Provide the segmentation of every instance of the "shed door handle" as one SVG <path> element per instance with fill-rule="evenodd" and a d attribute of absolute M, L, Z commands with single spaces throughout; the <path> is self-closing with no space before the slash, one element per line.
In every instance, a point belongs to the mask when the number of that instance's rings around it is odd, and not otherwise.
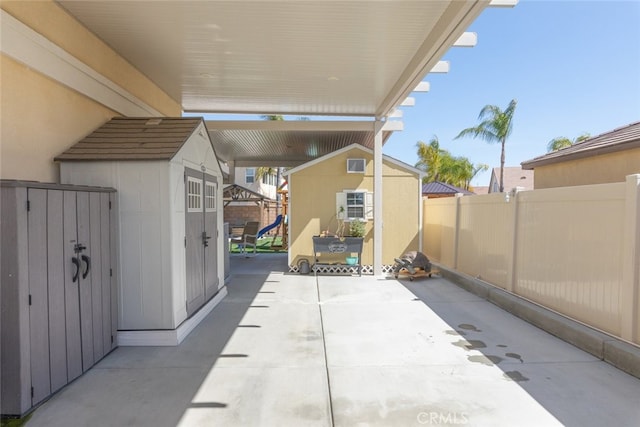
<path fill-rule="evenodd" d="M 72 262 L 74 266 L 75 264 L 76 269 L 74 274 L 72 278 L 72 282 L 76 282 L 78 279 L 79 274 L 80 270 L 80 263 L 77 257 L 72 257 Z"/>
<path fill-rule="evenodd" d="M 82 277 L 84 280 L 87 276 L 90 270 L 90 257 L 86 255 L 81 255 L 82 261 L 84 261 L 86 265 L 86 268 L 82 276 Z"/>

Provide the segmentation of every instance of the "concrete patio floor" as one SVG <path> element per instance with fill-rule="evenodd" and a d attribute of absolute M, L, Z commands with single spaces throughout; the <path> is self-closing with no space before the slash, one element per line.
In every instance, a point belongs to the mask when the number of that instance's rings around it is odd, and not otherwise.
<path fill-rule="evenodd" d="M 285 275 L 286 257 L 262 253 L 254 258 L 232 257 L 232 274 L 228 295 L 179 347 L 121 347 L 35 411 L 27 426 L 328 426 L 408 426 L 431 425 L 508 426 L 637 426 L 640 422 L 640 380 L 560 340 L 439 277 L 410 282 L 364 277 Z"/>

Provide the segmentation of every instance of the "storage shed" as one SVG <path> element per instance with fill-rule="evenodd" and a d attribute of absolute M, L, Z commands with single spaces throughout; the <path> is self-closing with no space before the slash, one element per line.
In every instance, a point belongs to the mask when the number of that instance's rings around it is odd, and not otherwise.
<path fill-rule="evenodd" d="M 0 415 L 21 416 L 88 370 L 116 347 L 117 299 L 116 273 L 117 244 L 114 213 L 118 206 L 114 189 L 7 180 L 0 180 L 0 323 L 1 327 L 0 396 Z"/>
<path fill-rule="evenodd" d="M 364 274 L 373 273 L 373 221 L 382 220 L 384 225 L 383 234 L 384 246 L 382 256 L 383 272 L 391 271 L 395 258 L 409 251 L 421 250 L 421 222 L 422 212 L 421 187 L 422 171 L 388 156 L 382 156 L 383 193 L 384 201 L 382 219 L 374 218 L 373 199 L 373 151 L 359 144 L 353 144 L 289 170 L 285 174 L 288 180 L 289 196 L 289 266 L 291 271 L 297 271 L 300 260 L 305 259 L 315 262 L 314 238 L 329 230 L 329 235 L 336 232 L 339 217 L 345 222 L 345 236 L 349 234 L 349 223 L 356 220 L 365 221 L 361 258 L 356 261 Z M 355 250 L 348 249 L 345 253 L 323 255 L 324 262 L 318 264 L 316 271 L 323 273 L 337 273 L 356 270 L 350 265 L 345 264 L 347 255 L 357 255 Z"/>
<path fill-rule="evenodd" d="M 119 269 L 118 345 L 177 345 L 227 293 L 224 287 L 224 270 L 222 190 L 222 172 L 203 120 L 199 118 L 114 118 L 54 159 L 60 163 L 61 183 L 114 187 L 118 191 Z"/>

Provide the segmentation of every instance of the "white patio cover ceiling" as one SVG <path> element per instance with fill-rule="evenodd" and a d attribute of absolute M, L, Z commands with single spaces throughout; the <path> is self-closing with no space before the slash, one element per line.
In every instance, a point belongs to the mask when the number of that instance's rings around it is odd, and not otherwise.
<path fill-rule="evenodd" d="M 374 122 L 370 121 L 206 121 L 206 125 L 215 148 L 217 156 L 224 160 L 233 160 L 235 166 L 243 167 L 262 166 L 272 166 L 293 167 L 355 143 L 374 149 Z M 387 121 L 383 129 L 383 143 L 390 136 L 392 131 L 402 129 L 402 123 L 397 121 Z"/>
<path fill-rule="evenodd" d="M 59 4 L 182 105 L 184 112 L 387 117 L 399 106 L 490 1 L 434 0 L 402 1 L 242 1 L 150 1 L 58 0 Z M 273 139 L 254 131 L 251 151 L 264 159 L 277 153 L 281 159 L 300 160 L 287 157 L 286 144 L 274 151 Z M 228 144 L 231 133 L 224 134 L 217 128 L 211 131 L 213 140 Z M 221 157 L 235 156 L 241 152 L 219 146 Z M 314 149 L 306 143 L 302 151 L 312 154 Z"/>

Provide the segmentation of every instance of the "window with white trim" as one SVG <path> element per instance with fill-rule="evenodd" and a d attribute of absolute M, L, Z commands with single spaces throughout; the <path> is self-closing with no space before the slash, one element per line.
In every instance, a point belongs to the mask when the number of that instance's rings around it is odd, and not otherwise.
<path fill-rule="evenodd" d="M 210 182 L 205 182 L 205 208 L 206 212 L 216 212 L 216 196 L 217 184 Z"/>
<path fill-rule="evenodd" d="M 188 212 L 202 212 L 202 180 L 187 176 L 187 208 Z"/>
<path fill-rule="evenodd" d="M 277 177 L 275 174 L 264 174 L 262 177 L 262 183 L 266 185 L 276 186 Z"/>
<path fill-rule="evenodd" d="M 255 181 L 255 168 L 247 168 L 245 171 L 245 183 L 250 184 L 254 183 Z"/>
<path fill-rule="evenodd" d="M 347 173 L 364 173 L 365 171 L 366 162 L 364 158 L 348 158 L 347 161 Z"/>
<path fill-rule="evenodd" d="M 342 219 L 349 221 L 358 219 L 365 221 L 369 219 L 373 219 L 373 193 L 365 190 L 346 190 L 342 192 L 336 193 L 336 217 Z"/>

